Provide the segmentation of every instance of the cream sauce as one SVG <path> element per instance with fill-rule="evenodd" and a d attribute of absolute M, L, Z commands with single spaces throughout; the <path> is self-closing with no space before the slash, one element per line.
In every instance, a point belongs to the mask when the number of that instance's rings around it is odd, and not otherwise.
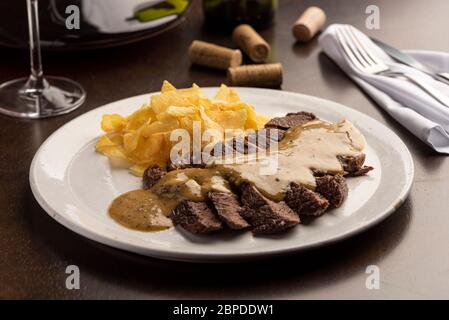
<path fill-rule="evenodd" d="M 207 194 L 212 191 L 230 192 L 230 188 L 228 183 L 221 175 L 219 171 L 212 169 L 189 168 L 169 172 L 163 177 L 149 190 L 134 190 L 121 195 L 114 200 L 109 209 L 109 215 L 117 222 L 131 229 L 146 231 L 158 231 L 166 229 L 172 226 L 172 222 L 168 217 L 174 208 L 183 200 L 200 201 L 206 201 L 208 198 Z"/>
<path fill-rule="evenodd" d="M 128 228 L 143 231 L 157 231 L 164 230 L 173 226 L 172 222 L 167 216 L 167 212 L 171 212 L 176 206 L 176 201 L 168 201 L 159 197 L 148 190 L 134 190 L 129 192 L 125 193 L 114 199 L 109 209 L 109 214 L 115 221 Z"/>
<path fill-rule="evenodd" d="M 315 188 L 314 170 L 331 174 L 343 173 L 343 168 L 337 156 L 356 156 L 362 153 L 366 144 L 363 136 L 349 121 L 345 120 L 334 124 L 322 121 L 309 122 L 304 125 L 292 128 L 286 132 L 285 136 L 278 144 L 278 150 L 272 150 L 266 155 L 260 156 L 252 161 L 240 164 L 223 165 L 228 174 L 238 183 L 246 181 L 254 184 L 259 191 L 269 198 L 276 201 L 282 200 L 289 184 L 295 182 L 311 189 Z M 275 173 L 268 175 L 263 174 L 268 161 L 277 161 Z"/>
<path fill-rule="evenodd" d="M 226 179 L 231 180 L 238 185 L 243 182 L 250 182 L 267 197 L 276 201 L 282 200 L 290 183 L 295 182 L 311 189 L 315 188 L 314 170 L 327 173 L 343 173 L 343 168 L 337 156 L 357 156 L 363 152 L 366 144 L 363 136 L 349 121 L 345 120 L 335 124 L 317 120 L 288 130 L 283 139 L 277 144 L 278 148 L 273 148 L 252 158 L 245 155 L 247 161 L 230 164 L 216 162 L 207 168 L 192 168 L 170 171 L 164 176 L 149 190 L 136 190 L 123 194 L 114 200 L 109 210 L 110 216 L 120 224 L 133 229 L 149 231 L 163 230 L 172 226 L 169 216 L 172 210 L 183 200 L 200 201 L 206 201 L 210 191 L 230 192 L 230 186 Z M 274 173 L 267 175 L 263 173 L 269 159 L 274 156 L 277 162 Z"/>

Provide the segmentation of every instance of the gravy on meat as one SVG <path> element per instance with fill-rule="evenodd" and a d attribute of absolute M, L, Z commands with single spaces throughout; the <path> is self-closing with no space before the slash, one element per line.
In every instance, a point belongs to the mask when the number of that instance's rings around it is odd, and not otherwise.
<path fill-rule="evenodd" d="M 168 217 L 173 209 L 183 200 L 200 201 L 206 201 L 208 196 L 209 191 L 230 192 L 230 188 L 228 183 L 221 175 L 219 171 L 211 168 L 186 168 L 188 169 L 177 170 L 169 172 L 165 175 L 149 190 L 136 190 L 125 193 L 114 199 L 109 209 L 109 215 L 117 222 L 129 228 L 144 231 L 158 231 L 166 229 L 172 226 L 171 220 Z"/>
<path fill-rule="evenodd" d="M 112 203 L 109 209 L 110 216 L 119 223 L 131 229 L 147 231 L 157 231 L 167 229 L 173 225 L 168 217 L 173 209 L 183 200 L 200 201 L 207 201 L 209 191 L 232 192 L 228 180 L 237 185 L 244 182 L 252 183 L 256 188 L 268 198 L 275 201 L 281 201 L 290 183 L 295 182 L 311 189 L 315 189 L 315 182 L 314 171 L 335 174 L 344 172 L 343 168 L 337 156 L 356 156 L 362 153 L 366 144 L 363 136 L 347 119 L 337 123 L 332 123 L 316 120 L 290 129 L 286 132 L 284 137 L 278 144 L 278 149 L 268 150 L 268 155 L 255 157 L 243 163 L 228 164 L 216 162 L 206 168 L 190 168 L 171 171 L 166 174 L 150 190 L 137 190 L 126 193 L 116 198 Z M 276 174 L 270 175 L 260 175 L 261 170 L 266 164 L 267 156 L 277 156 L 277 165 Z"/>
<path fill-rule="evenodd" d="M 268 198 L 275 201 L 282 201 L 288 186 L 291 182 L 303 185 L 311 189 L 315 189 L 315 179 L 313 171 L 335 174 L 344 172 L 342 165 L 337 156 L 356 156 L 362 153 L 366 144 L 363 136 L 349 121 L 345 120 L 334 124 L 318 120 L 289 129 L 283 138 L 278 144 L 277 156 L 276 174 L 270 175 L 260 175 L 265 164 L 264 157 L 240 164 L 223 165 L 233 181 L 237 183 L 245 181 L 251 183 Z M 269 160 L 267 155 L 265 159 Z"/>

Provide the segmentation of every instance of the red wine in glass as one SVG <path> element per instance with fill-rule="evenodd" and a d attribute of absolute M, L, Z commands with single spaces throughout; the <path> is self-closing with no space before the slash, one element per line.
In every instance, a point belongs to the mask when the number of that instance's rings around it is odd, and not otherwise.
<path fill-rule="evenodd" d="M 9 81 L 0 85 L 0 113 L 15 117 L 30 118 L 42 118 L 60 115 L 74 110 L 81 106 L 85 100 L 86 94 L 83 88 L 75 81 L 62 77 L 44 76 L 42 67 L 40 45 L 38 6 L 38 0 L 27 0 L 27 4 L 30 45 L 31 73 L 28 78 L 22 78 Z"/>

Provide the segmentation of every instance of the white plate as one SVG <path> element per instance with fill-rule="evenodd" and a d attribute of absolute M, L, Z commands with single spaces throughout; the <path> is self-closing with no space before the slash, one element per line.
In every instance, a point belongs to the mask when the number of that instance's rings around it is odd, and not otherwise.
<path fill-rule="evenodd" d="M 248 88 L 238 88 L 242 100 L 253 104 L 259 113 L 277 116 L 301 110 L 313 112 L 322 119 L 336 121 L 346 118 L 354 123 L 364 134 L 368 144 L 366 152 L 367 158 L 366 163 L 376 168 L 367 176 L 348 179 L 349 196 L 342 207 L 331 211 L 307 225 L 300 225 L 285 233 L 268 237 L 253 237 L 251 232 L 232 233 L 197 236 L 175 229 L 155 233 L 130 230 L 114 222 L 107 214 L 107 207 L 118 194 L 141 187 L 141 180 L 128 173 L 126 169 L 113 169 L 105 156 L 96 153 L 93 145 L 102 133 L 100 126 L 101 116 L 106 113 L 130 114 L 149 99 L 149 95 L 142 95 L 115 102 L 88 112 L 69 122 L 54 133 L 45 141 L 36 154 L 30 167 L 30 182 L 33 193 L 41 206 L 57 221 L 73 231 L 91 239 L 110 246 L 146 255 L 165 259 L 194 261 L 198 262 L 242 260 L 258 257 L 296 252 L 309 248 L 320 246 L 346 238 L 375 224 L 390 214 L 405 200 L 413 181 L 414 171 L 412 158 L 407 148 L 397 135 L 380 123 L 357 111 L 333 102 L 313 97 L 282 91 Z M 218 88 L 204 88 L 205 94 L 212 96 Z"/>

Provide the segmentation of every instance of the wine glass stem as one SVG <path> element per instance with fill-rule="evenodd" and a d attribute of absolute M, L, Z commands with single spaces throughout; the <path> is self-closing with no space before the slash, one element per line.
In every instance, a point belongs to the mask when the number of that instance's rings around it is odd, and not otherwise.
<path fill-rule="evenodd" d="M 27 0 L 28 21 L 29 29 L 30 54 L 31 66 L 31 73 L 30 78 L 27 85 L 28 88 L 37 91 L 43 89 L 46 85 L 43 74 L 42 64 L 41 60 L 40 39 L 39 23 L 38 4 L 38 0 Z"/>

